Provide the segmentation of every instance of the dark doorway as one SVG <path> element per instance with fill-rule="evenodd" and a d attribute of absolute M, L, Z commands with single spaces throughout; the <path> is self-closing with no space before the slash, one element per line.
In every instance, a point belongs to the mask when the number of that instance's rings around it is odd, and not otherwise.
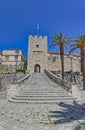
<path fill-rule="evenodd" d="M 40 65 L 38 64 L 37 63 L 34 67 L 34 72 L 40 73 Z"/>

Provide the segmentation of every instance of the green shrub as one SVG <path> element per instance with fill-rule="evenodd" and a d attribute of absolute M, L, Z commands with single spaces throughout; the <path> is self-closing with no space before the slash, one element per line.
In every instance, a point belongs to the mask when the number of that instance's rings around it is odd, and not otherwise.
<path fill-rule="evenodd" d="M 18 74 L 20 72 L 25 74 L 26 72 L 26 70 L 24 69 L 17 69 Z"/>

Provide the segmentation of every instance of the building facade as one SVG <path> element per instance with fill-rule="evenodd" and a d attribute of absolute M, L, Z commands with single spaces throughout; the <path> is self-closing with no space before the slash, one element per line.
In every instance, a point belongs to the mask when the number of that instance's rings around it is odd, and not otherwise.
<path fill-rule="evenodd" d="M 26 68 L 27 62 L 27 61 L 22 51 L 23 50 L 18 50 L 14 49 L 12 50 L 3 50 L 2 55 L 2 65 L 5 66 L 12 68 L 14 66 L 18 66 L 16 67 L 20 66 L 23 68 L 21 69 Z"/>
<path fill-rule="evenodd" d="M 47 47 L 48 43 L 47 36 L 41 37 L 43 36 L 32 36 L 30 35 L 28 39 L 28 60 L 27 71 L 31 73 L 34 72 L 44 72 L 45 68 L 46 69 L 50 71 L 61 71 L 61 66 L 60 53 L 58 52 L 49 52 L 47 51 Z M 76 71 L 80 72 L 80 55 L 76 54 L 73 55 L 72 62 L 71 60 L 68 53 L 65 53 L 64 56 L 65 71 L 70 71 L 71 69 L 71 61 L 73 66 L 73 71 L 76 72 Z"/>

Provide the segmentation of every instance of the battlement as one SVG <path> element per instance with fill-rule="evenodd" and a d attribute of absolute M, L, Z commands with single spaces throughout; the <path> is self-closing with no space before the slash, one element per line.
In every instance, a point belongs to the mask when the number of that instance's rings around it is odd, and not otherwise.
<path fill-rule="evenodd" d="M 33 38 L 38 39 L 47 39 L 47 36 L 38 36 L 36 35 L 32 36 L 34 35 L 29 35 L 29 38 L 31 38 L 35 39 Z"/>
<path fill-rule="evenodd" d="M 47 36 L 37 36 L 37 35 L 34 35 L 34 36 L 33 35 L 29 35 L 29 37 L 28 37 L 28 44 L 32 44 L 31 47 L 34 44 L 40 43 L 41 44 L 41 48 L 42 48 L 42 45 L 46 44 L 47 47 Z M 41 43 L 42 43 L 42 44 Z"/>

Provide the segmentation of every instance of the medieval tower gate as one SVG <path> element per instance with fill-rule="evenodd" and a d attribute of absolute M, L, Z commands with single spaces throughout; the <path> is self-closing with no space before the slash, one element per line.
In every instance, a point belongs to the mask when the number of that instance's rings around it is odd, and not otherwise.
<path fill-rule="evenodd" d="M 28 68 L 27 68 L 30 73 L 35 72 L 43 72 L 45 68 L 46 70 L 47 68 L 47 36 L 41 37 L 43 36 L 34 36 L 34 37 L 30 35 L 28 41 L 28 51 L 29 49 L 28 54 L 28 58 L 29 56 L 28 61 Z"/>

